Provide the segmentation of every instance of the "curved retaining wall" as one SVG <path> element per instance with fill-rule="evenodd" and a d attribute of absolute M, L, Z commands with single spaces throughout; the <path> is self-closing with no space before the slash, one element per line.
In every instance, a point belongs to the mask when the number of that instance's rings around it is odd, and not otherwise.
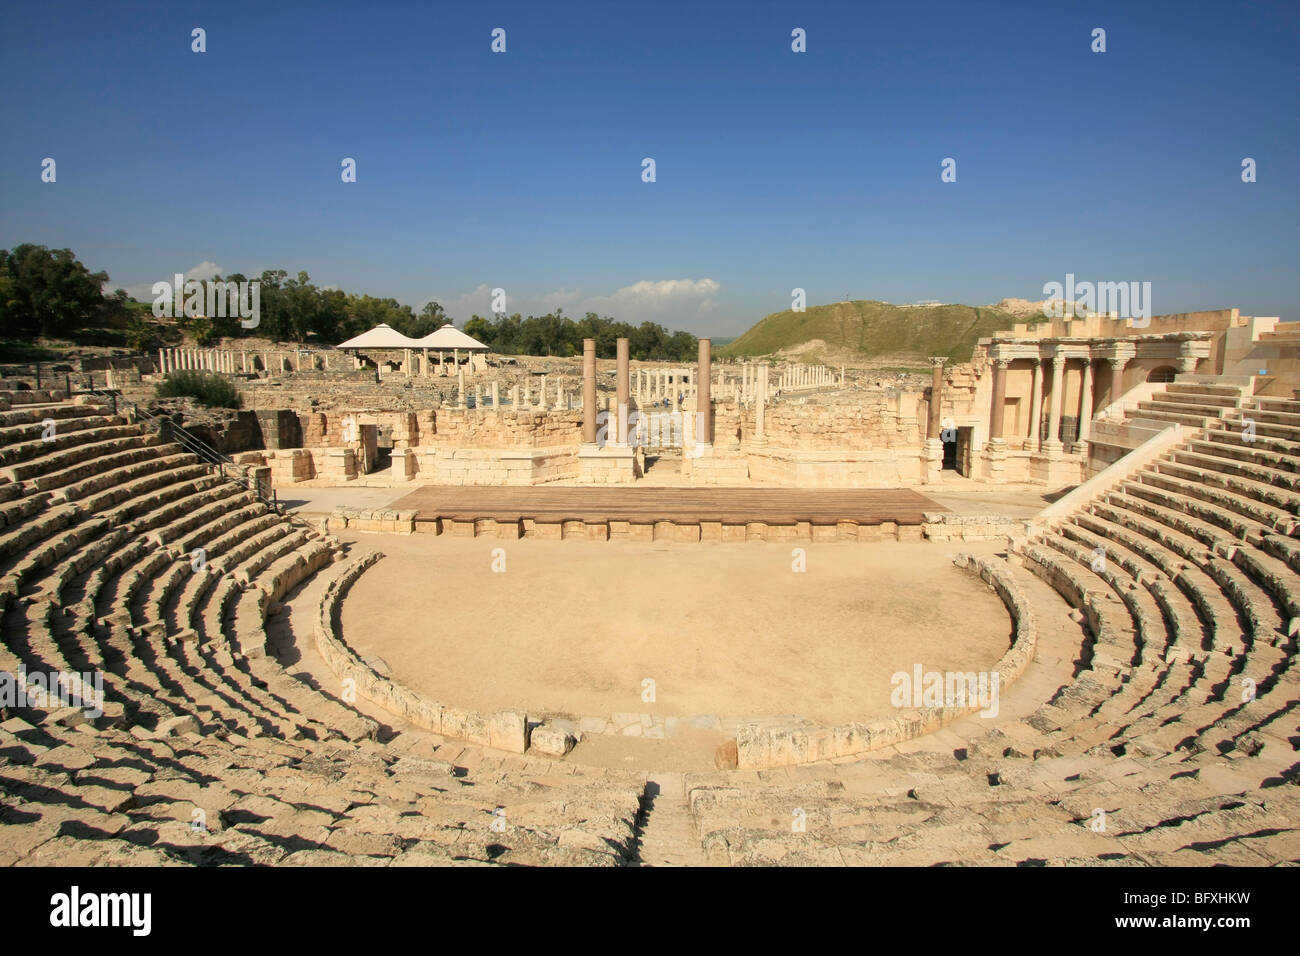
<path fill-rule="evenodd" d="M 514 753 L 526 752 L 529 742 L 529 728 L 526 714 L 506 711 L 485 715 L 452 707 L 435 701 L 375 672 L 339 636 L 339 607 L 348 590 L 365 571 L 384 557 L 383 552 L 370 552 L 360 558 L 349 560 L 343 570 L 328 583 L 321 597 L 320 612 L 315 629 L 316 648 L 330 668 L 343 681 L 354 680 L 356 693 L 417 726 L 435 732 Z"/>
<path fill-rule="evenodd" d="M 364 572 L 385 556 L 380 552 L 371 552 L 350 561 L 328 584 L 322 596 L 315 637 L 317 649 L 333 672 L 343 681 L 352 680 L 359 695 L 427 730 L 512 752 L 524 753 L 529 747 L 529 726 L 526 714 L 508 711 L 485 715 L 439 703 L 373 671 L 339 636 L 338 611 L 349 589 Z M 969 706 L 908 708 L 893 717 L 866 723 L 857 722 L 809 730 L 742 725 L 736 738 L 736 765 L 738 769 L 760 769 L 850 756 L 886 747 L 924 735 L 982 710 L 980 703 Z M 997 665 L 999 693 L 1011 685 L 1033 658 L 1037 636 L 1034 615 L 1010 574 L 1001 564 L 961 553 L 954 563 L 981 577 L 997 592 L 1014 621 L 1014 641 Z"/>
<path fill-rule="evenodd" d="M 982 710 L 977 706 L 911 708 L 900 711 L 897 716 L 868 723 L 856 722 L 806 731 L 745 725 L 740 728 L 736 742 L 736 765 L 738 769 L 761 769 L 845 757 L 887 747 L 927 734 Z M 1012 645 L 999 661 L 996 669 L 1000 693 L 1020 676 L 1033 658 L 1037 637 L 1036 623 L 1031 609 L 1008 570 L 998 562 L 992 562 L 961 553 L 953 562 L 958 566 L 978 575 L 998 593 L 1014 621 L 1014 637 Z"/>

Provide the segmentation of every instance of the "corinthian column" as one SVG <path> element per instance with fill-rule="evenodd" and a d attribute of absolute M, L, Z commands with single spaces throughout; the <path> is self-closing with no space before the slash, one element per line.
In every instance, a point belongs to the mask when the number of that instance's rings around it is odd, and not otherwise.
<path fill-rule="evenodd" d="M 1003 426 L 1005 415 L 1005 399 L 1007 370 L 1010 363 L 1008 359 L 998 358 L 994 362 L 993 394 L 990 412 L 991 416 L 990 425 L 990 441 L 1003 441 Z"/>
<path fill-rule="evenodd" d="M 931 396 L 927 428 L 927 439 L 940 439 L 942 391 L 943 387 L 943 368 L 946 357 L 930 357 L 929 361 L 932 366 L 932 381 Z"/>
<path fill-rule="evenodd" d="M 596 340 L 588 337 L 583 344 L 583 443 L 588 444 L 595 444 L 597 435 L 596 378 Z"/>

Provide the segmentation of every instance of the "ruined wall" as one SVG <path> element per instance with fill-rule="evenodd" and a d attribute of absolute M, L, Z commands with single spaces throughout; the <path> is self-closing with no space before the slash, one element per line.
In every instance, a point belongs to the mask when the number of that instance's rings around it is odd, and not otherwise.
<path fill-rule="evenodd" d="M 924 422 L 918 415 L 921 392 L 887 391 L 854 396 L 854 400 L 829 403 L 782 403 L 766 408 L 765 433 L 767 444 L 791 449 L 828 450 L 908 449 L 919 453 L 923 436 Z M 745 416 L 752 422 L 755 413 L 750 409 Z"/>
<path fill-rule="evenodd" d="M 486 449 L 531 449 L 580 444 L 582 436 L 582 413 L 578 410 L 539 412 L 513 411 L 508 408 L 500 412 L 450 408 L 434 411 L 434 429 L 431 441 L 423 434 L 421 444 L 426 446 Z"/>

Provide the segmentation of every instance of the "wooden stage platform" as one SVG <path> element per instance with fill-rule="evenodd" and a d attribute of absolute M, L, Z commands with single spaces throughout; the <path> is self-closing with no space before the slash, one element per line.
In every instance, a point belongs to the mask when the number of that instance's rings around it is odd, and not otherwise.
<path fill-rule="evenodd" d="M 863 526 L 919 526 L 925 512 L 948 511 L 927 497 L 909 489 L 791 489 L 787 488 L 548 486 L 423 486 L 388 506 L 399 511 L 414 511 L 418 531 L 421 523 L 456 524 L 483 522 L 511 525 L 560 525 L 568 523 L 608 526 L 612 523 L 649 526 L 665 522 L 678 526 Z"/>

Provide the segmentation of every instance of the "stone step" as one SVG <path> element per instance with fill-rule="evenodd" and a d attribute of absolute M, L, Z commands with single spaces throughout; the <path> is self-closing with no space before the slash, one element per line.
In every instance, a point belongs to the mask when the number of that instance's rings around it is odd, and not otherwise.
<path fill-rule="evenodd" d="M 1241 389 L 1230 386 L 1220 386 L 1173 382 L 1168 384 L 1162 394 L 1167 395 L 1171 401 L 1187 401 L 1193 404 L 1203 406 L 1218 406 L 1226 408 L 1238 408 L 1242 401 Z"/>
<path fill-rule="evenodd" d="M 638 819 L 638 839 L 632 865 L 654 867 L 677 866 L 704 866 L 709 862 L 701 846 L 688 800 L 684 790 L 685 783 L 681 774 L 661 775 L 647 782 L 645 793 L 642 799 L 642 811 Z"/>
<path fill-rule="evenodd" d="M 1300 514 L 1300 481 L 1295 480 L 1297 476 L 1234 459 L 1205 454 L 1198 450 L 1173 450 L 1169 461 L 1161 463 L 1161 467 L 1173 473 L 1189 477 L 1195 473 L 1202 482 L 1229 489 L 1245 494 L 1290 514 Z"/>
<path fill-rule="evenodd" d="M 1158 411 L 1198 418 L 1213 418 L 1220 419 L 1224 417 L 1230 409 L 1211 404 L 1202 404 L 1189 401 L 1178 402 L 1162 398 L 1138 402 L 1138 408 L 1147 411 Z"/>
<path fill-rule="evenodd" d="M 57 439 L 46 447 L 51 450 L 33 455 L 18 463 L 0 467 L 0 476 L 16 482 L 25 482 L 56 473 L 69 471 L 74 466 L 98 460 L 108 452 L 130 449 L 146 449 L 151 447 L 149 439 L 130 426 L 109 427 L 88 432 L 74 432 L 61 444 Z M 84 443 L 76 443 L 74 439 L 85 436 L 95 439 Z M 10 446 L 21 449 L 26 446 Z"/>
<path fill-rule="evenodd" d="M 1205 435 L 1204 440 L 1194 439 L 1189 444 L 1189 449 L 1198 453 L 1245 462 L 1256 467 L 1260 473 L 1274 476 L 1272 483 L 1288 487 L 1300 487 L 1300 462 L 1272 453 L 1267 441 L 1250 443 L 1241 441 L 1239 435 L 1230 435 L 1224 432 L 1212 430 Z"/>
<path fill-rule="evenodd" d="M 1159 462 L 1137 474 L 1138 482 L 1152 485 L 1187 498 L 1201 501 L 1210 506 L 1205 513 L 1213 514 L 1213 508 L 1220 508 L 1222 514 L 1240 515 L 1240 519 L 1229 516 L 1221 523 L 1230 530 L 1250 531 L 1252 525 L 1273 530 L 1289 535 L 1293 533 L 1297 525 L 1296 515 L 1263 503 L 1248 495 L 1240 495 L 1204 479 L 1204 475 L 1197 469 L 1180 466 L 1174 463 Z"/>
<path fill-rule="evenodd" d="M 1155 409 L 1131 410 L 1125 410 L 1125 420 L 1140 421 L 1172 422 L 1197 429 L 1204 428 L 1211 419 L 1207 416 L 1182 414 Z"/>
<path fill-rule="evenodd" d="M 1257 408 L 1292 414 L 1300 414 L 1300 399 L 1268 396 L 1253 396 L 1249 404 Z"/>
<path fill-rule="evenodd" d="M 1293 411 L 1275 408 L 1267 405 L 1259 406 L 1252 403 L 1243 408 L 1240 417 L 1252 418 L 1259 422 L 1296 426 L 1300 426 L 1300 411 Z"/>

